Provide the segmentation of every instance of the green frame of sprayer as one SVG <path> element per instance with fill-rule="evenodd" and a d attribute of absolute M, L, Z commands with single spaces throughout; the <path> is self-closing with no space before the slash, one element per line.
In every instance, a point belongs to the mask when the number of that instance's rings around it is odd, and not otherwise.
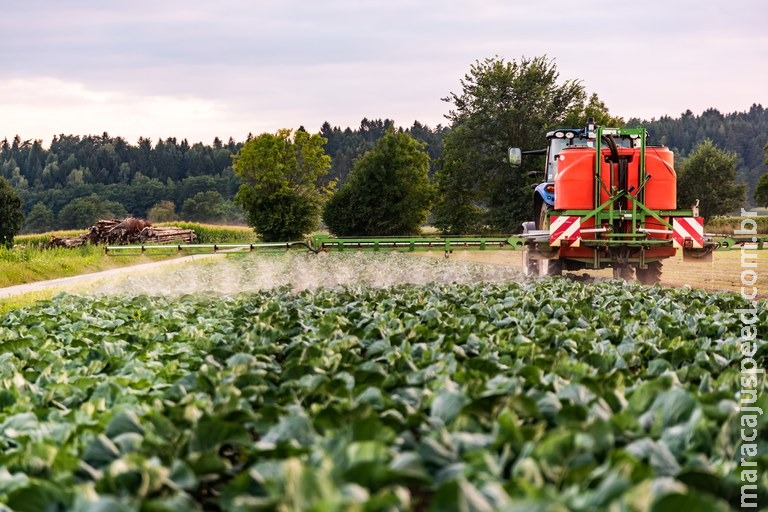
<path fill-rule="evenodd" d="M 370 250 L 375 252 L 382 251 L 419 252 L 438 250 L 444 251 L 446 255 L 459 250 L 473 250 L 477 251 L 490 250 L 514 250 L 522 247 L 523 240 L 516 241 L 514 237 L 452 237 L 448 238 L 438 237 L 377 237 L 337 238 L 326 235 L 312 235 L 310 244 L 317 251 Z"/>
<path fill-rule="evenodd" d="M 662 217 L 694 217 L 694 210 L 669 210 L 657 211 L 647 208 L 644 203 L 645 187 L 651 177 L 646 174 L 646 145 L 647 131 L 643 128 L 608 128 L 598 127 L 595 139 L 595 149 L 596 155 L 594 173 L 594 203 L 600 205 L 592 210 L 567 210 L 550 212 L 550 217 L 554 215 L 580 216 L 583 223 L 595 216 L 595 227 L 607 222 L 610 227 L 618 220 L 632 222 L 632 231 L 627 233 L 606 232 L 602 238 L 582 240 L 581 245 L 590 245 L 609 246 L 614 245 L 625 246 L 672 245 L 671 239 L 649 239 L 642 226 L 646 216 L 650 216 L 671 231 L 674 226 Z M 601 138 L 605 135 L 634 136 L 640 139 L 640 161 L 639 168 L 642 181 L 634 195 L 625 190 L 619 190 L 611 180 L 607 187 L 601 178 L 603 159 L 599 156 L 603 147 Z M 618 209 L 613 206 L 622 198 L 630 199 L 633 206 L 629 209 Z M 609 199 L 599 204 L 601 191 L 608 193 Z M 638 216 L 638 210 L 645 215 Z"/>

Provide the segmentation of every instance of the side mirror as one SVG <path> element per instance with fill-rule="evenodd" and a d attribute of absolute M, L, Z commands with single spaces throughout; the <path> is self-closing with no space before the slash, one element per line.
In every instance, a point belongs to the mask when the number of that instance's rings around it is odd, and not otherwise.
<path fill-rule="evenodd" d="M 522 162 L 522 152 L 520 148 L 511 148 L 511 146 L 508 150 L 508 158 L 509 164 L 513 167 L 520 167 Z"/>

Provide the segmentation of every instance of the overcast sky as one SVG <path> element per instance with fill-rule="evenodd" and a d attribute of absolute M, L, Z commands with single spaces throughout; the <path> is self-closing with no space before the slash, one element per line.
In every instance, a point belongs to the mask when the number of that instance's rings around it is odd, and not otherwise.
<path fill-rule="evenodd" d="M 100 134 L 105 131 L 135 143 L 139 136 L 162 138 L 171 136 L 209 144 L 215 136 L 243 141 L 248 134 L 302 126 L 316 132 L 325 120 L 338 127 L 358 127 L 362 118 L 391 118 L 400 126 L 409 126 L 416 120 L 431 126 L 444 123 L 450 105 L 440 100 L 451 92 L 460 92 L 460 81 L 474 61 L 497 55 L 509 60 L 546 55 L 554 61 L 562 79 L 580 79 L 589 93 L 597 93 L 614 115 L 649 119 L 669 115 L 676 117 L 689 108 L 695 115 L 712 106 L 724 113 L 747 110 L 754 102 L 768 107 L 768 6 L 765 0 L 712 1 L 674 0 L 553 2 L 525 0 L 390 0 L 258 1 L 132 0 L 128 2 L 77 0 L 0 0 L 0 138 L 43 139 L 47 144 L 54 134 Z"/>

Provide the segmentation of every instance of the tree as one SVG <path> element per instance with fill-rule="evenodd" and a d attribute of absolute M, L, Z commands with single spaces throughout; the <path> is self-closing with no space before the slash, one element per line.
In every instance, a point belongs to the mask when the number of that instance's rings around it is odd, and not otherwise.
<path fill-rule="evenodd" d="M 59 226 L 63 229 L 79 229 L 89 227 L 99 220 L 104 219 L 111 219 L 125 217 L 126 211 L 121 203 L 104 199 L 95 193 L 88 196 L 75 199 L 62 208 L 59 214 Z"/>
<path fill-rule="evenodd" d="M 109 187 L 120 195 L 111 194 L 103 194 L 110 199 L 120 201 L 133 216 L 147 217 L 149 208 L 170 195 L 169 187 L 157 179 L 147 179 L 146 177 L 139 179 L 142 175 L 137 173 L 130 184 L 118 184 L 112 185 Z"/>
<path fill-rule="evenodd" d="M 768 173 L 761 175 L 758 181 L 754 196 L 754 199 L 757 205 L 763 207 L 768 207 Z"/>
<path fill-rule="evenodd" d="M 590 97 L 584 108 L 581 112 L 573 111 L 565 121 L 563 126 L 574 127 L 581 127 L 586 126 L 589 118 L 593 119 L 596 125 L 607 127 L 623 127 L 625 123 L 622 117 L 612 116 L 604 102 L 599 99 L 598 95 L 593 93 Z"/>
<path fill-rule="evenodd" d="M 216 191 L 208 191 L 204 192 L 200 192 L 185 201 L 182 207 L 181 216 L 184 220 L 190 221 L 215 223 L 223 220 L 225 216 L 223 205 L 225 201 L 222 195 Z"/>
<path fill-rule="evenodd" d="M 290 240 L 298 238 L 316 228 L 320 216 L 322 205 L 327 196 L 327 189 L 319 185 L 330 169 L 331 160 L 322 148 L 326 140 L 319 135 L 299 130 L 292 135 L 292 130 L 282 129 L 275 134 L 265 133 L 246 142 L 234 158 L 233 169 L 243 182 L 234 199 L 245 211 L 248 222 L 265 241 Z"/>
<path fill-rule="evenodd" d="M 459 132 L 466 130 L 464 126 L 457 126 L 454 130 L 455 135 L 446 137 L 444 155 L 440 162 L 439 170 L 435 175 L 435 182 L 438 195 L 438 200 L 433 210 L 433 224 L 444 233 L 456 234 L 479 233 L 486 222 L 484 217 L 488 210 L 482 206 L 480 185 L 479 180 L 473 176 L 473 166 L 467 161 L 468 153 L 461 145 L 468 136 Z"/>
<path fill-rule="evenodd" d="M 24 190 L 28 188 L 28 180 L 21 174 L 21 170 L 14 159 L 12 158 L 4 162 L 0 168 L 0 177 L 4 177 L 8 182 L 11 187 L 18 191 Z"/>
<path fill-rule="evenodd" d="M 24 226 L 24 231 L 31 233 L 41 233 L 55 229 L 55 223 L 54 214 L 52 210 L 42 202 L 35 203 L 26 219 Z"/>
<path fill-rule="evenodd" d="M 753 194 L 759 178 L 765 171 L 765 145 L 768 140 L 768 110 L 759 104 L 753 104 L 745 111 L 724 114 L 713 108 L 707 109 L 697 117 L 689 109 L 677 118 L 666 116 L 652 120 L 631 119 L 626 123 L 630 126 L 644 125 L 653 138 L 653 142 L 669 146 L 677 154 L 687 157 L 699 143 L 708 138 L 719 148 L 737 153 L 740 158 L 737 179 L 746 183 Z"/>
<path fill-rule="evenodd" d="M 0 244 L 9 248 L 12 247 L 14 238 L 19 232 L 24 221 L 24 216 L 22 210 L 22 202 L 15 190 L 4 177 L 0 177 Z"/>
<path fill-rule="evenodd" d="M 757 182 L 754 194 L 754 199 L 757 205 L 757 206 L 768 207 L 768 172 L 760 176 Z M 764 165 L 768 166 L 768 143 L 764 148 L 765 153 L 766 157 L 765 160 Z"/>
<path fill-rule="evenodd" d="M 738 157 L 735 153 L 727 152 L 716 147 L 710 139 L 706 139 L 696 147 L 688 157 L 683 159 L 677 167 L 677 200 L 679 208 L 689 208 L 699 199 L 701 217 L 708 218 L 714 216 L 727 214 L 736 210 L 745 202 L 746 184 L 736 183 Z"/>
<path fill-rule="evenodd" d="M 428 177 L 430 159 L 424 148 L 424 144 L 418 142 L 408 134 L 389 129 L 372 150 L 357 160 L 347 181 L 326 205 L 323 215 L 323 219 L 330 231 L 339 236 L 360 235 L 364 236 L 375 235 L 385 236 L 415 234 L 426 220 L 433 194 L 433 190 Z"/>
<path fill-rule="evenodd" d="M 435 225 L 448 234 L 486 230 L 509 232 L 518 230 L 521 223 L 531 217 L 532 199 L 527 173 L 511 169 L 504 160 L 509 146 L 533 149 L 543 146 L 545 132 L 583 113 L 586 95 L 580 83 L 569 79 L 558 85 L 559 74 L 553 61 L 543 56 L 532 59 L 521 58 L 520 62 L 508 62 L 498 57 L 476 62 L 461 82 L 461 94 L 451 93 L 444 101 L 452 103 L 453 108 L 446 117 L 452 122 L 452 130 L 445 138 L 445 149 L 436 181 L 440 200 L 433 213 Z"/>
<path fill-rule="evenodd" d="M 245 213 L 241 205 L 237 204 L 234 201 L 226 200 L 222 203 L 221 209 L 222 213 L 221 222 L 231 225 L 246 226 L 247 222 L 245 217 Z"/>
<path fill-rule="evenodd" d="M 153 222 L 165 222 L 177 220 L 178 218 L 175 211 L 175 205 L 172 201 L 162 200 L 157 203 L 148 210 L 147 219 Z"/>

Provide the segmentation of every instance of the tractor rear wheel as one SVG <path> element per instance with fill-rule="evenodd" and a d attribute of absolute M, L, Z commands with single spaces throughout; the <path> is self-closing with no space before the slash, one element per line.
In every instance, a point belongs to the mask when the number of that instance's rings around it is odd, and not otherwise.
<path fill-rule="evenodd" d="M 549 220 L 548 215 L 551 209 L 551 207 L 546 203 L 542 202 L 539 209 L 538 214 L 536 221 L 538 230 L 546 230 L 550 228 L 548 224 Z"/>
<path fill-rule="evenodd" d="M 523 271 L 526 276 L 544 277 L 551 276 L 557 276 L 562 275 L 563 267 L 563 262 L 558 259 L 534 259 L 530 257 L 531 250 L 527 245 L 523 250 Z"/>
<path fill-rule="evenodd" d="M 648 263 L 646 269 L 637 268 L 636 273 L 638 281 L 644 285 L 655 285 L 660 283 L 662 274 L 662 261 L 654 261 Z"/>
<path fill-rule="evenodd" d="M 529 276 L 539 276 L 539 269 L 538 260 L 530 258 L 530 248 L 527 244 L 523 250 L 522 258 L 523 260 L 523 269 L 524 275 Z"/>
<path fill-rule="evenodd" d="M 562 275 L 563 266 L 561 259 L 545 259 L 538 262 L 539 266 L 539 275 L 543 277 L 546 276 L 558 276 Z"/>
<path fill-rule="evenodd" d="M 634 276 L 634 268 L 629 265 L 618 265 L 613 267 L 613 279 L 621 279 L 627 281 L 633 280 Z"/>

